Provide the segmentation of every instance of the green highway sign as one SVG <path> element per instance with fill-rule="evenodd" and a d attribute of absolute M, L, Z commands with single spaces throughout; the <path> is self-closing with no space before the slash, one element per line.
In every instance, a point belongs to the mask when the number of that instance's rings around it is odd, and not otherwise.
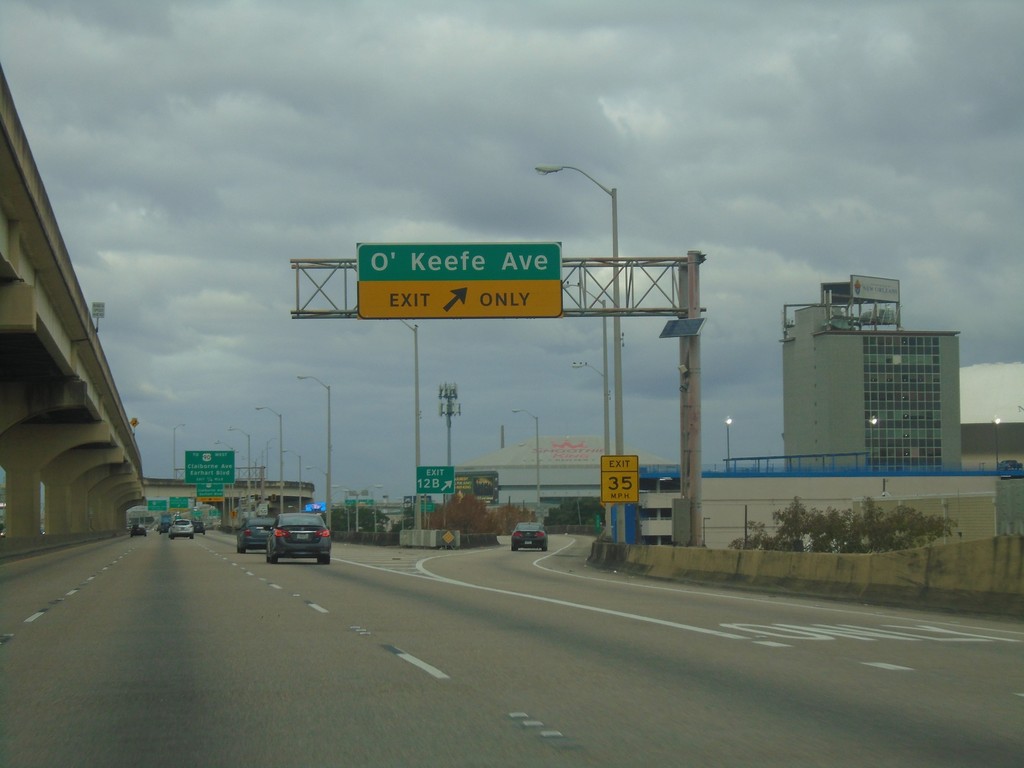
<path fill-rule="evenodd" d="M 505 280 L 561 280 L 561 243 L 555 243 L 368 244 L 362 243 L 357 246 L 358 281 L 422 281 L 471 280 L 482 281 Z"/>
<path fill-rule="evenodd" d="M 202 499 L 207 500 L 212 499 L 223 500 L 224 492 L 224 484 L 220 482 L 196 482 L 196 496 L 197 500 Z"/>
<path fill-rule="evenodd" d="M 417 466 L 416 488 L 418 494 L 430 493 L 453 494 L 455 489 L 455 475 L 453 466 Z"/>
<path fill-rule="evenodd" d="M 147 510 L 150 512 L 165 512 L 168 508 L 168 503 L 167 499 L 149 499 L 147 502 Z"/>
<path fill-rule="evenodd" d="M 416 318 L 560 317 L 562 313 L 561 243 L 490 243 L 400 244 L 360 243 L 357 247 L 358 297 L 358 316 L 365 319 Z"/>
<path fill-rule="evenodd" d="M 233 451 L 185 451 L 185 483 L 233 483 L 235 479 L 235 455 Z"/>
<path fill-rule="evenodd" d="M 186 509 L 190 506 L 188 497 L 169 497 L 169 509 L 176 510 L 181 510 Z"/>

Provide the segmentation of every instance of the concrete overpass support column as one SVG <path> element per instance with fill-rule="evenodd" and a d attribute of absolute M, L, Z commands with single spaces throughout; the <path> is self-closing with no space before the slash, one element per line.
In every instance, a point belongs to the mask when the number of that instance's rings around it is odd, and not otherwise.
<path fill-rule="evenodd" d="M 9 535 L 38 535 L 40 510 L 44 517 L 48 509 L 48 496 L 40 491 L 39 483 L 48 478 L 52 480 L 54 476 L 49 471 L 52 463 L 67 452 L 82 447 L 113 448 L 109 426 L 103 423 L 81 424 L 30 424 L 22 423 L 5 431 L 0 442 L 0 463 L 8 472 L 9 506 L 15 516 L 27 515 L 28 522 L 19 520 Z M 62 506 L 61 495 L 58 491 L 56 503 L 59 510 Z M 10 498 L 12 483 L 17 500 Z"/>
<path fill-rule="evenodd" d="M 123 494 L 138 484 L 128 464 L 123 467 L 109 470 L 107 476 L 94 485 L 88 492 L 88 505 L 91 512 L 92 526 L 92 531 L 113 531 L 122 530 L 124 521 L 118 519 L 118 502 Z"/>
<path fill-rule="evenodd" d="M 48 533 L 73 533 L 89 531 L 89 518 L 87 502 L 88 489 L 108 475 L 108 470 L 97 475 L 89 482 L 83 484 L 82 478 L 88 476 L 93 469 L 119 468 L 125 460 L 125 451 L 119 447 L 109 448 L 80 448 L 67 451 L 52 462 L 43 473 L 43 481 L 46 487 L 47 517 Z"/>
<path fill-rule="evenodd" d="M 6 471 L 6 534 L 11 537 L 38 536 L 40 531 L 40 519 L 42 510 L 41 481 L 39 470 L 31 466 L 15 466 L 9 460 L 2 463 Z"/>

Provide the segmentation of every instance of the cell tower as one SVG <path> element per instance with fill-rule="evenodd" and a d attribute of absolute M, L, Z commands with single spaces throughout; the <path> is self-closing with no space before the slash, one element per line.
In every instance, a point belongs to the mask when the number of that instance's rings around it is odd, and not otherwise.
<path fill-rule="evenodd" d="M 452 416 L 461 415 L 461 405 L 457 404 L 457 385 L 453 383 L 444 383 L 439 386 L 439 415 L 446 418 L 447 432 L 447 465 L 452 467 L 451 448 L 451 434 Z"/>

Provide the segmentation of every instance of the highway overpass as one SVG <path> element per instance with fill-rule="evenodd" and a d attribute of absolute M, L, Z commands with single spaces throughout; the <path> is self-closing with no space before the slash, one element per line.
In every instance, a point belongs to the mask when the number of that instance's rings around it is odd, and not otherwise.
<path fill-rule="evenodd" d="M 90 308 L 86 303 L 13 102 L 6 78 L 0 69 L 0 329 L 0 464 L 6 472 L 6 545 L 40 536 L 44 526 L 48 538 L 81 537 L 124 528 L 125 510 L 143 499 L 142 469 L 138 447 L 92 321 Z"/>

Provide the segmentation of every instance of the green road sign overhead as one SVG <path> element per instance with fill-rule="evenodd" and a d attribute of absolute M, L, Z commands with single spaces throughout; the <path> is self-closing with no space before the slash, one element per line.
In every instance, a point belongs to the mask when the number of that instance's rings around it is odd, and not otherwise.
<path fill-rule="evenodd" d="M 163 512 L 168 510 L 168 499 L 149 499 L 147 502 L 147 510 L 150 512 Z"/>
<path fill-rule="evenodd" d="M 235 479 L 235 455 L 233 451 L 185 451 L 185 483 L 233 483 Z"/>
<path fill-rule="evenodd" d="M 224 494 L 223 489 L 225 484 L 218 482 L 196 482 L 196 498 L 222 498 Z"/>
<path fill-rule="evenodd" d="M 454 493 L 455 477 L 453 466 L 417 466 L 417 493 L 436 493 L 449 494 Z"/>
<path fill-rule="evenodd" d="M 357 247 L 358 281 L 362 281 L 541 280 L 561 280 L 561 243 L 463 243 L 441 244 L 388 244 L 360 243 Z"/>

